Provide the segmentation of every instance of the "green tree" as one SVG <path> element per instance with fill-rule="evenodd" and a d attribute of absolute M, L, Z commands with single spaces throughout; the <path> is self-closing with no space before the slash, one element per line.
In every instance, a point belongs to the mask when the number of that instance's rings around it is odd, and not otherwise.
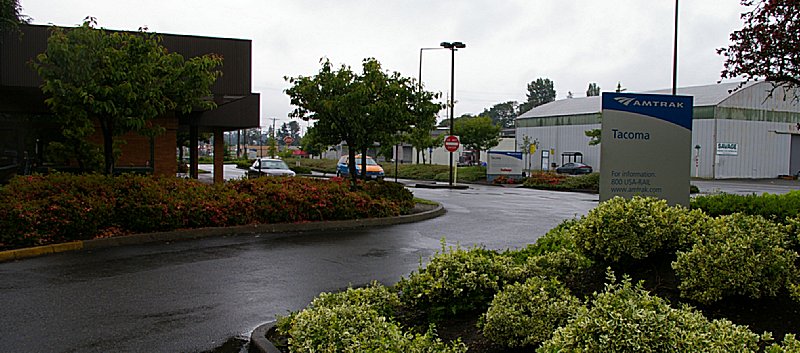
<path fill-rule="evenodd" d="M 598 96 L 600 95 L 601 91 L 600 87 L 595 83 L 589 83 L 589 85 L 587 89 L 586 94 L 587 97 Z"/>
<path fill-rule="evenodd" d="M 544 78 L 539 78 L 527 84 L 527 102 L 520 104 L 519 109 L 520 112 L 526 112 L 538 106 L 554 101 L 556 97 L 556 92 L 554 88 L 554 83 L 550 79 Z"/>
<path fill-rule="evenodd" d="M 153 124 L 153 119 L 168 112 L 189 113 L 195 108 L 206 109 L 214 107 L 214 102 L 205 98 L 211 96 L 211 86 L 221 73 L 216 68 L 222 64 L 222 58 L 213 54 L 186 60 L 180 54 L 168 52 L 160 43 L 160 37 L 140 29 L 138 33 L 120 32 L 108 32 L 95 28 L 96 20 L 87 17 L 82 26 L 67 30 L 55 27 L 51 31 L 46 51 L 36 57 L 34 64 L 43 81 L 42 90 L 48 97 L 46 102 L 62 125 L 65 136 L 73 138 L 85 138 L 93 133 L 97 122 L 102 132 L 104 157 L 104 173 L 111 174 L 115 166 L 114 143 L 123 134 L 133 132 L 153 136 L 162 130 Z"/>
<path fill-rule="evenodd" d="M 22 9 L 19 4 L 19 0 L 0 0 L 0 31 L 5 32 L 9 32 L 18 30 L 20 24 L 24 24 L 29 22 L 30 18 L 22 14 Z"/>
<path fill-rule="evenodd" d="M 800 86 L 800 30 L 800 2 L 780 0 L 741 0 L 741 4 L 753 9 L 741 15 L 745 27 L 730 34 L 731 46 L 717 50 L 718 54 L 723 55 L 726 59 L 721 77 L 724 79 L 744 77 L 747 82 L 764 78 L 773 84 L 772 94 L 777 88 L 783 88 L 786 93 L 790 92 L 796 102 L 799 97 L 797 91 Z"/>
<path fill-rule="evenodd" d="M 322 155 L 327 149 L 331 145 L 327 145 L 318 141 L 315 127 L 313 126 L 308 128 L 305 134 L 301 139 L 300 144 L 302 150 L 312 155 Z"/>
<path fill-rule="evenodd" d="M 454 130 L 455 134 L 459 136 L 461 144 L 463 144 L 466 150 L 477 150 L 477 162 L 480 162 L 480 151 L 487 150 L 499 144 L 499 134 L 502 127 L 494 125 L 489 117 L 482 116 L 459 120 L 455 122 Z"/>
<path fill-rule="evenodd" d="M 504 128 L 510 128 L 514 127 L 515 119 L 519 114 L 519 104 L 515 101 L 510 101 L 496 104 L 489 109 L 485 109 L 480 115 L 490 117 L 493 123 Z"/>
<path fill-rule="evenodd" d="M 586 136 L 590 138 L 590 140 L 588 144 L 591 146 L 598 145 L 601 143 L 601 129 L 592 129 L 584 132 Z"/>
<path fill-rule="evenodd" d="M 433 116 L 441 107 L 433 101 L 435 94 L 417 89 L 413 79 L 402 77 L 398 72 L 390 73 L 383 71 L 379 62 L 372 57 L 362 61 L 362 72 L 357 74 L 344 64 L 336 71 L 329 60 L 322 60 L 322 69 L 314 76 L 302 76 L 284 78 L 293 86 L 285 91 L 296 108 L 290 113 L 290 117 L 316 121 L 315 130 L 317 140 L 323 144 L 334 145 L 343 141 L 348 145 L 349 165 L 350 174 L 354 187 L 356 178 L 355 157 L 356 151 L 360 151 L 362 156 L 360 163 L 366 165 L 367 149 L 374 146 L 376 142 L 383 144 L 394 144 L 398 138 L 398 133 L 409 133 L 418 123 L 422 126 L 421 117 Z M 366 168 L 362 168 L 362 178 L 366 178 Z"/>

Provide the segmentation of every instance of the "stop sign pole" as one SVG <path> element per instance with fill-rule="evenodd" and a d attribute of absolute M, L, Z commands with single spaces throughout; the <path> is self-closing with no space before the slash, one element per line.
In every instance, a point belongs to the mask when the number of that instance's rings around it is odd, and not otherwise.
<path fill-rule="evenodd" d="M 447 151 L 450 152 L 450 171 L 449 184 L 452 188 L 453 182 L 453 153 L 457 151 L 460 146 L 460 142 L 458 136 L 452 135 L 452 134 L 445 137 L 444 142 L 444 146 Z"/>

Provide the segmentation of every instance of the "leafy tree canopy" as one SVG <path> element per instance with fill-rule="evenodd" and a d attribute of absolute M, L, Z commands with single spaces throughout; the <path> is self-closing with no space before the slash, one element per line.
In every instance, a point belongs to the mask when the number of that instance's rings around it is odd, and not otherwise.
<path fill-rule="evenodd" d="M 94 133 L 95 123 L 99 124 L 103 135 L 105 172 L 111 175 L 115 164 L 113 149 L 115 138 L 129 132 L 155 134 L 160 130 L 151 120 L 170 111 L 187 113 L 196 108 L 205 109 L 214 107 L 213 101 L 207 99 L 211 94 L 211 86 L 222 72 L 215 69 L 223 63 L 221 56 L 209 55 L 185 60 L 180 54 L 168 52 L 160 43 L 161 38 L 142 29 L 137 33 L 121 32 L 111 32 L 95 28 L 96 20 L 87 17 L 82 26 L 72 29 L 54 27 L 48 40 L 47 50 L 36 58 L 34 65 L 43 81 L 42 90 L 48 97 L 46 101 L 63 127 L 65 137 L 82 138 Z"/>
<path fill-rule="evenodd" d="M 19 0 L 0 0 L 0 31 L 13 31 L 17 30 L 19 25 L 30 22 L 30 18 L 22 14 L 22 9 L 19 4 Z"/>
<path fill-rule="evenodd" d="M 550 79 L 544 78 L 539 78 L 527 84 L 527 101 L 519 106 L 519 111 L 523 113 L 538 106 L 554 101 L 556 97 L 556 92 L 554 88 L 554 83 Z"/>
<path fill-rule="evenodd" d="M 490 117 L 493 123 L 503 128 L 510 128 L 514 127 L 516 117 L 520 114 L 519 107 L 519 103 L 515 101 L 510 101 L 496 104 L 489 109 L 485 109 L 480 115 Z"/>
<path fill-rule="evenodd" d="M 499 134 L 502 127 L 494 125 L 489 117 L 485 116 L 474 117 L 455 121 L 454 133 L 459 136 L 461 144 L 467 149 L 480 151 L 487 150 L 499 144 Z"/>
<path fill-rule="evenodd" d="M 284 78 L 292 85 L 286 92 L 295 108 L 288 116 L 305 120 L 315 120 L 314 128 L 315 140 L 323 145 L 334 145 L 344 141 L 349 147 L 350 174 L 354 183 L 356 178 L 355 161 L 355 152 L 360 150 L 362 157 L 360 163 L 366 164 L 366 151 L 377 142 L 383 144 L 392 144 L 398 140 L 398 135 L 411 132 L 414 126 L 425 126 L 431 120 L 435 121 L 435 114 L 441 109 L 440 105 L 433 102 L 436 94 L 419 89 L 413 79 L 402 77 L 398 72 L 390 73 L 383 70 L 380 63 L 374 58 L 363 59 L 361 73 L 354 73 L 350 67 L 343 65 L 336 70 L 328 59 L 321 60 L 322 67 L 316 75 Z M 366 168 L 362 168 L 362 177 L 366 177 Z"/>
<path fill-rule="evenodd" d="M 741 0 L 742 5 L 752 7 L 751 11 L 741 14 L 745 25 L 742 29 L 731 33 L 730 38 L 732 43 L 729 47 L 718 49 L 718 54 L 723 55 L 726 59 L 721 77 L 726 78 L 744 77 L 748 81 L 764 78 L 773 83 L 775 89 L 781 87 L 787 90 L 792 90 L 794 101 L 798 99 L 796 88 L 800 88 L 800 28 L 800 1 L 794 0 Z"/>
<path fill-rule="evenodd" d="M 597 83 L 589 83 L 589 85 L 586 93 L 587 97 L 595 96 L 599 96 L 601 92 L 601 90 Z"/>

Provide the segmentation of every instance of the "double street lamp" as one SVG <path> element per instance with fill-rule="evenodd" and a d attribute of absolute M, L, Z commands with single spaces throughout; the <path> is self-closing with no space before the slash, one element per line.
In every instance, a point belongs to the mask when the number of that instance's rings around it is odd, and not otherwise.
<path fill-rule="evenodd" d="M 449 133 L 452 137 L 454 133 L 454 69 L 455 52 L 459 49 L 463 49 L 467 46 L 461 42 L 443 42 L 439 45 L 446 49 L 451 49 L 451 78 L 450 101 L 449 105 L 450 109 L 449 124 Z M 454 182 L 453 163 L 453 152 L 450 152 L 450 156 L 449 161 L 450 161 L 449 184 L 452 188 Z"/>

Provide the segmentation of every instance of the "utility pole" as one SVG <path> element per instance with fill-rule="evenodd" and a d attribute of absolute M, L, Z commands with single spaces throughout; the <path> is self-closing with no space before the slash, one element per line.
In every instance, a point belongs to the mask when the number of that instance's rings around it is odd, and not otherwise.
<path fill-rule="evenodd" d="M 275 158 L 274 152 L 275 153 L 277 148 L 277 144 L 275 130 L 275 125 L 277 118 L 268 118 L 272 120 L 272 139 L 270 149 L 270 154 L 271 158 Z"/>

